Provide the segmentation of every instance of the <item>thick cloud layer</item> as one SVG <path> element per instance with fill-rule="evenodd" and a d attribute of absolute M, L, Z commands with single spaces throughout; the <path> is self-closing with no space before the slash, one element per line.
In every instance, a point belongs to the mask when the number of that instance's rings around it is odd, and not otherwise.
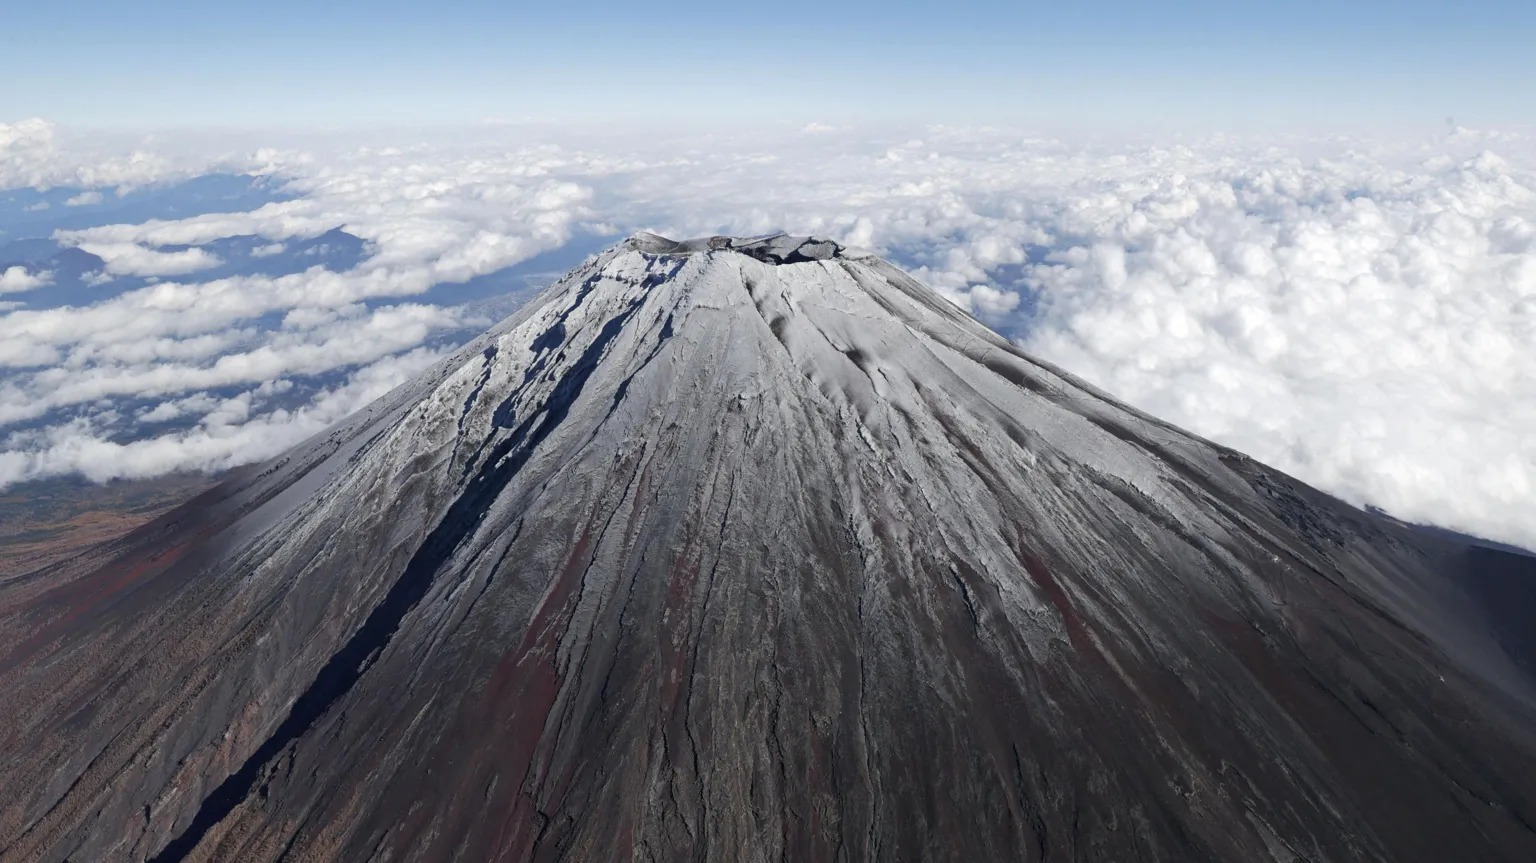
<path fill-rule="evenodd" d="M 1027 345 L 1145 407 L 1358 503 L 1376 504 L 1405 519 L 1442 523 L 1531 544 L 1536 506 L 1536 322 L 1536 185 L 1495 156 L 1487 155 L 1410 172 L 1288 167 L 1165 178 L 1154 185 L 1116 184 L 1104 196 L 1069 203 L 1058 216 L 1061 235 L 1077 237 L 1031 271 L 1042 291 L 1044 314 Z"/>
<path fill-rule="evenodd" d="M 788 231 L 822 233 L 887 255 L 1026 347 L 1147 410 L 1275 465 L 1358 504 L 1511 542 L 1536 546 L 1536 446 L 1525 433 L 1536 421 L 1536 229 L 1536 139 L 1522 134 L 1457 131 L 1410 144 L 1336 140 L 1068 143 L 988 130 L 931 128 L 897 135 L 818 125 L 736 140 L 554 134 L 493 141 L 486 130 L 449 144 L 330 152 L 260 151 L 248 163 L 282 180 L 295 198 L 242 212 L 60 231 L 55 240 L 101 259 L 102 300 L 50 309 L 30 301 L 52 290 L 37 269 L 6 270 L 19 305 L 0 317 L 0 483 L 75 471 L 97 479 L 223 467 L 268 456 L 385 391 L 483 321 L 447 294 L 445 286 L 490 277 L 556 249 L 595 247 L 641 227 L 672 235 Z M 73 177 L 86 195 L 108 168 L 68 165 L 45 125 L 0 126 L 0 182 L 34 185 L 38 176 Z M 286 260 L 292 247 L 338 228 L 366 242 L 366 255 L 354 268 L 290 267 L 287 274 L 220 275 L 229 238 L 248 238 L 251 258 Z"/>
<path fill-rule="evenodd" d="M 74 146 L 60 141 L 56 125 L 43 119 L 33 118 L 11 123 L 0 122 L 0 189 L 63 186 L 85 187 L 84 195 L 99 194 L 98 188 L 136 186 L 210 166 L 213 160 L 197 159 L 178 163 L 167 156 L 142 148 L 101 147 L 88 142 Z M 76 199 L 77 205 L 94 199 Z"/>

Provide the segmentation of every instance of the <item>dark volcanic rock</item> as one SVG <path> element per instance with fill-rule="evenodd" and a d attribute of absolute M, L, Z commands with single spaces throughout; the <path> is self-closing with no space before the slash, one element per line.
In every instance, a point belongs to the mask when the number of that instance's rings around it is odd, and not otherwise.
<path fill-rule="evenodd" d="M 1536 742 L 1531 639 L 1515 609 L 1533 609 L 1533 559 L 1422 533 L 1349 507 L 1260 465 L 1121 406 L 1068 375 L 1024 355 L 886 263 L 803 237 L 676 242 L 644 234 L 595 259 L 449 361 L 281 460 L 251 469 L 121 540 L 0 586 L 0 852 L 5 860 L 1466 860 L 1536 860 Z"/>

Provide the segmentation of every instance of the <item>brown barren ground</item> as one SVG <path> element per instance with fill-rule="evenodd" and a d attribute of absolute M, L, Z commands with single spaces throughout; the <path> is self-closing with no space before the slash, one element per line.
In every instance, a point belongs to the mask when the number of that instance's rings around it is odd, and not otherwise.
<path fill-rule="evenodd" d="M 101 542 L 117 538 L 213 485 L 218 479 L 206 475 L 190 474 L 143 480 L 122 480 L 98 486 L 78 479 L 43 480 L 21 484 L 0 492 L 0 579 L 28 573 L 70 557 Z"/>

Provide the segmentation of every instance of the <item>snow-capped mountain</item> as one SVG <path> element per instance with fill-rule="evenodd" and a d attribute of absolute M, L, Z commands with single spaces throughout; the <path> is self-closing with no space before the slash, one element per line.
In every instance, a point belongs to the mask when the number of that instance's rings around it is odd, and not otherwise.
<path fill-rule="evenodd" d="M 1243 457 L 1139 413 L 1013 347 L 886 262 L 810 237 L 672 241 L 643 233 L 592 259 L 458 354 L 318 439 L 232 480 L 118 542 L 0 586 L 0 857 L 6 860 L 1536 860 L 1536 650 L 1524 625 L 1536 595 L 1534 559 L 1426 534 L 1347 506 Z"/>

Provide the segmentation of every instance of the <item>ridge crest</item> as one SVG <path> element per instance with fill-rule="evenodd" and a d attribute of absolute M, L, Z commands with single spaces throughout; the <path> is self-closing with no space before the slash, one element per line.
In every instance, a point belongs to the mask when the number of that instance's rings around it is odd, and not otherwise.
<path fill-rule="evenodd" d="M 674 240 L 657 234 L 641 231 L 625 240 L 626 247 L 648 254 L 672 256 L 680 256 L 721 251 L 737 252 L 775 266 L 854 257 L 860 256 L 832 240 L 814 236 L 796 236 L 781 232 L 749 237 L 736 237 L 720 235 L 682 240 Z"/>

